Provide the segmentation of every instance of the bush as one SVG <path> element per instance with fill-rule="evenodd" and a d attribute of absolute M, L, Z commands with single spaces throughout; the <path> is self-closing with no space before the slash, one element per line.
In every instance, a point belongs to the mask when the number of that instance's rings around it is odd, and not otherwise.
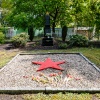
<path fill-rule="evenodd" d="M 0 32 L 3 32 L 4 34 L 8 31 L 8 27 L 0 27 Z"/>
<path fill-rule="evenodd" d="M 96 47 L 100 48 L 100 41 L 89 41 L 88 46 L 91 47 Z"/>
<path fill-rule="evenodd" d="M 66 44 L 68 43 L 59 43 L 58 46 L 59 49 L 66 49 L 68 45 Z"/>
<path fill-rule="evenodd" d="M 14 47 L 24 47 L 25 46 L 27 42 L 29 37 L 28 36 L 26 33 L 23 33 L 19 34 L 13 37 L 12 38 L 11 40 Z"/>
<path fill-rule="evenodd" d="M 29 40 L 32 41 L 33 41 L 34 35 L 35 34 L 33 28 L 34 27 L 29 27 L 28 30 Z"/>
<path fill-rule="evenodd" d="M 63 26 L 62 31 L 62 40 L 64 43 L 67 35 L 67 31 L 69 29 L 65 26 Z"/>
<path fill-rule="evenodd" d="M 38 37 L 43 37 L 43 34 L 41 33 L 36 36 Z"/>
<path fill-rule="evenodd" d="M 3 44 L 5 41 L 5 36 L 1 31 L 0 33 L 0 44 Z"/>
<path fill-rule="evenodd" d="M 70 41 L 69 41 L 72 46 L 83 47 L 87 46 L 88 45 L 88 41 L 87 38 L 81 35 L 75 34 L 77 35 L 73 35 L 70 37 Z"/>

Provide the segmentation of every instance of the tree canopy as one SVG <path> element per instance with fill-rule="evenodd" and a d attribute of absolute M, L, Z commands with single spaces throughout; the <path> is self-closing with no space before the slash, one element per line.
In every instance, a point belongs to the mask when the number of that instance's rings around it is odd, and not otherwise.
<path fill-rule="evenodd" d="M 9 23 L 9 25 L 17 27 L 21 27 L 21 28 L 25 29 L 30 26 L 33 27 L 37 28 L 44 27 L 44 17 L 47 11 L 48 12 L 49 12 L 50 17 L 51 25 L 53 32 L 55 32 L 55 28 L 56 26 L 60 26 L 63 27 L 64 25 L 69 26 L 89 26 L 93 27 L 96 26 L 99 33 L 100 29 L 99 26 L 100 20 L 100 0 L 4 0 L 2 4 L 3 8 L 6 7 L 4 8 L 8 9 L 9 13 L 8 12 L 6 18 Z M 11 3 L 8 5 L 8 7 L 6 2 L 7 2 Z"/>

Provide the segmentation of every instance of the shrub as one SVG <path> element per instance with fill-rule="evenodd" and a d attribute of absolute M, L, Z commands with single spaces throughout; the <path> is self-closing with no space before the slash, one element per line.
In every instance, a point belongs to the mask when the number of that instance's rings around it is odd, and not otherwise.
<path fill-rule="evenodd" d="M 67 27 L 65 26 L 63 26 L 62 31 L 62 40 L 64 43 L 67 35 Z"/>
<path fill-rule="evenodd" d="M 53 37 L 55 37 L 56 39 L 57 35 L 58 34 L 53 33 L 52 36 Z"/>
<path fill-rule="evenodd" d="M 26 33 L 22 33 L 20 34 L 19 34 L 13 37 L 12 38 L 11 40 L 14 47 L 24 47 L 26 44 L 28 39 L 28 35 Z"/>
<path fill-rule="evenodd" d="M 8 31 L 8 27 L 0 27 L 0 32 L 3 32 L 4 34 Z"/>
<path fill-rule="evenodd" d="M 88 46 L 91 47 L 96 47 L 100 48 L 100 41 L 89 41 Z"/>
<path fill-rule="evenodd" d="M 0 44 L 3 44 L 5 41 L 5 36 L 1 31 L 0 33 Z"/>
<path fill-rule="evenodd" d="M 39 37 L 43 37 L 43 35 L 44 34 L 40 33 L 36 36 Z"/>
<path fill-rule="evenodd" d="M 22 33 L 18 35 L 23 38 L 24 38 L 27 42 L 29 37 L 26 33 Z"/>
<path fill-rule="evenodd" d="M 68 45 L 66 44 L 68 43 L 59 43 L 58 46 L 59 49 L 66 49 Z"/>
<path fill-rule="evenodd" d="M 34 35 L 35 34 L 33 28 L 34 27 L 29 27 L 28 30 L 29 40 L 32 41 L 33 41 Z"/>
<path fill-rule="evenodd" d="M 88 41 L 87 38 L 81 35 L 75 34 L 77 35 L 73 35 L 70 37 L 70 41 L 69 41 L 72 46 L 83 47 L 87 46 L 88 45 Z"/>

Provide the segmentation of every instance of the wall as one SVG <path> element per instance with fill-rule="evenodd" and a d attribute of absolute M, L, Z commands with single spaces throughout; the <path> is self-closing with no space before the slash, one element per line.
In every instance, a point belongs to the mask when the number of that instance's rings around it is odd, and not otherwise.
<path fill-rule="evenodd" d="M 67 37 L 68 39 L 71 35 L 75 35 L 77 33 L 80 34 L 84 35 L 84 36 L 88 37 L 88 30 L 89 28 L 84 27 L 86 28 L 80 27 L 76 28 L 78 29 L 72 28 L 68 28 L 67 35 L 66 39 Z M 28 33 L 28 31 L 26 30 L 20 29 L 22 28 L 18 29 L 14 29 L 14 27 L 9 27 L 7 33 L 6 32 L 6 37 L 10 38 L 16 35 L 17 34 L 19 34 L 23 32 Z M 62 35 L 62 29 L 60 28 L 55 28 L 55 33 L 57 37 L 61 37 Z M 44 33 L 43 29 L 39 30 L 35 30 L 35 36 L 39 36 L 37 35 L 42 34 Z M 52 33 L 52 28 L 51 30 L 51 35 Z M 75 32 L 76 32 L 76 33 L 75 33 Z"/>

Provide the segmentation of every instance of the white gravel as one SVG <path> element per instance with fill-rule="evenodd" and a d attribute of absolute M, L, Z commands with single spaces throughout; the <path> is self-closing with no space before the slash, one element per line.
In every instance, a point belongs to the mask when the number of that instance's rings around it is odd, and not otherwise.
<path fill-rule="evenodd" d="M 93 89 L 100 90 L 100 72 L 97 70 L 80 55 L 78 54 L 43 54 L 45 55 L 39 54 L 35 55 L 29 54 L 31 55 L 26 54 L 28 55 L 19 55 L 15 57 L 12 61 L 5 66 L 3 67 L 5 68 L 0 69 L 0 90 L 7 90 L 11 89 L 18 90 L 22 89 L 23 90 L 27 89 L 31 90 L 39 88 L 50 87 L 54 88 L 52 89 L 59 87 L 57 88 L 70 89 L 75 89 L 80 90 L 84 89 L 89 90 Z M 32 64 L 32 61 L 45 61 L 46 58 L 50 58 L 54 61 L 65 61 L 65 63 L 60 65 L 59 66 L 65 70 L 63 71 L 62 72 L 62 79 L 61 79 L 57 82 L 53 80 L 54 84 L 43 84 L 32 80 L 32 77 L 35 76 L 35 77 L 39 76 L 40 72 L 41 72 L 48 76 L 51 73 L 57 73 L 60 71 L 58 70 L 52 69 L 50 68 L 40 71 L 37 72 L 36 70 L 38 69 L 40 65 L 38 65 Z M 73 77 L 71 78 L 67 77 L 67 75 L 71 75 Z M 65 77 L 68 80 L 64 82 Z"/>

